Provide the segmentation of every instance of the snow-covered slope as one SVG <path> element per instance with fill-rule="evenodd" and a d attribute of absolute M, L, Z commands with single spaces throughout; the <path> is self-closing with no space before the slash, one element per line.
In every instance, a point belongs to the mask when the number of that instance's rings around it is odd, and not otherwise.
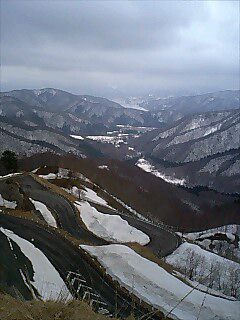
<path fill-rule="evenodd" d="M 123 245 L 110 245 L 97 247 L 82 245 L 81 247 L 95 257 L 104 267 L 108 273 L 122 285 L 141 299 L 149 303 L 167 314 L 174 319 L 190 320 L 197 319 L 198 315 L 202 319 L 208 320 L 212 319 L 233 320 L 237 320 L 239 315 L 240 305 L 240 301 L 232 301 L 206 294 L 196 289 L 194 290 L 189 286 L 172 275 L 156 264 L 142 257 L 131 249 Z"/>
<path fill-rule="evenodd" d="M 0 122 L 0 137 L 1 151 L 7 150 L 11 150 L 22 156 L 23 154 L 28 156 L 36 153 L 40 153 L 44 152 L 51 151 L 61 154 L 66 153 L 71 153 L 75 154 L 79 156 L 84 156 L 84 152 L 80 146 L 78 141 L 58 131 L 55 131 L 45 126 L 32 126 L 28 124 L 18 124 L 14 121 L 7 120 L 3 117 L 1 117 Z"/>
<path fill-rule="evenodd" d="M 209 251 L 202 249 L 200 246 L 186 242 L 184 242 L 170 255 L 166 259 L 167 262 L 177 268 L 191 280 L 197 281 L 215 290 L 217 290 L 225 294 L 225 295 L 232 296 L 239 299 L 240 297 L 239 283 L 240 277 L 240 264 L 229 260 Z"/>
<path fill-rule="evenodd" d="M 0 231 L 8 237 L 9 241 L 12 241 L 18 245 L 25 256 L 28 258 L 32 265 L 34 272 L 33 281 L 29 280 L 23 269 L 21 273 L 27 287 L 31 286 L 35 288 L 42 298 L 44 300 L 57 300 L 62 298 L 67 300 L 72 298 L 72 297 L 60 275 L 59 274 L 44 254 L 30 242 L 20 237 L 11 231 L 0 227 Z"/>
<path fill-rule="evenodd" d="M 97 134 L 96 130 L 93 128 L 97 126 L 98 134 L 107 129 L 107 127 L 118 124 L 145 125 L 150 126 L 148 125 L 158 124 L 158 119 L 149 112 L 130 108 L 126 108 L 115 102 L 105 98 L 86 95 L 77 95 L 57 89 L 47 88 L 34 90 L 16 90 L 2 93 L 2 100 L 6 100 L 2 103 L 2 112 L 6 117 L 9 102 L 6 101 L 10 97 L 16 99 L 24 104 L 30 105 L 35 111 L 36 116 L 44 121 L 46 125 L 54 128 L 58 127 L 73 133 L 76 132 L 80 133 L 88 131 Z M 21 108 L 16 112 L 20 112 L 21 116 L 25 115 L 26 111 Z"/>
<path fill-rule="evenodd" d="M 190 240 L 204 248 L 222 256 L 231 259 L 235 260 L 240 261 L 240 225 L 227 225 L 220 227 L 206 230 L 199 232 L 188 233 L 180 234 L 182 236 L 186 239 Z"/>
<path fill-rule="evenodd" d="M 169 183 L 175 184 L 178 185 L 184 185 L 185 183 L 185 179 L 178 179 L 174 177 L 168 176 L 167 176 L 163 173 L 160 172 L 155 169 L 153 165 L 150 164 L 147 160 L 143 159 L 139 159 L 136 163 L 137 166 L 143 170 L 152 174 L 160 178 Z"/>
<path fill-rule="evenodd" d="M 118 215 L 105 214 L 100 212 L 92 206 L 86 201 L 82 201 L 75 204 L 80 213 L 81 218 L 88 229 L 92 232 L 99 237 L 111 242 L 117 242 L 121 243 L 134 242 L 138 243 L 142 245 L 146 245 L 151 240 L 148 236 L 141 231 L 129 225 L 127 221 L 123 219 Z"/>
<path fill-rule="evenodd" d="M 142 107 L 157 113 L 159 119 L 165 122 L 173 121 L 177 120 L 186 115 L 211 111 L 227 110 L 230 109 L 239 108 L 240 104 L 240 90 L 227 90 L 211 93 L 201 94 L 193 96 L 187 96 L 164 98 L 154 99 L 148 100 L 139 105 Z"/>
<path fill-rule="evenodd" d="M 206 185 L 210 187 L 221 188 L 221 191 L 238 192 L 240 187 L 240 171 L 239 167 L 240 153 L 240 111 L 239 109 L 220 112 L 213 112 L 186 117 L 163 129 L 157 129 L 143 135 L 132 142 L 135 149 L 146 155 L 151 165 L 154 165 L 156 170 L 166 176 L 173 176 L 179 180 L 184 179 L 191 185 Z"/>

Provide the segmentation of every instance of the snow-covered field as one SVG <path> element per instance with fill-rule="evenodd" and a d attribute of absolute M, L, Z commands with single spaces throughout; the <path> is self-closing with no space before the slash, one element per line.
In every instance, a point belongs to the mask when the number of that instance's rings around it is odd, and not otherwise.
<path fill-rule="evenodd" d="M 56 173 L 50 173 L 45 175 L 41 175 L 41 174 L 38 176 L 44 179 L 48 179 L 49 180 L 54 179 L 69 178 L 68 176 L 69 172 L 69 170 L 64 168 L 58 168 L 58 172 Z M 40 168 L 38 168 L 32 171 L 33 173 L 37 173 L 37 170 Z"/>
<path fill-rule="evenodd" d="M 197 281 L 216 290 L 218 290 L 226 295 L 237 297 L 240 297 L 239 287 L 238 283 L 240 280 L 240 264 L 222 257 L 216 254 L 203 249 L 197 245 L 186 242 L 184 242 L 170 255 L 166 258 L 166 262 L 177 268 L 184 274 L 192 280 Z"/>
<path fill-rule="evenodd" d="M 80 213 L 81 218 L 88 229 L 93 233 L 99 237 L 108 241 L 115 242 L 125 243 L 130 242 L 135 242 L 145 246 L 151 240 L 146 234 L 139 230 L 129 225 L 127 221 L 123 219 L 118 215 L 114 215 L 106 214 L 100 212 L 93 207 L 87 202 L 83 201 L 84 202 L 76 202 L 75 204 Z"/>
<path fill-rule="evenodd" d="M 141 299 L 159 309 L 166 315 L 172 310 L 170 315 L 173 319 L 190 320 L 204 319 L 205 320 L 215 319 L 230 320 L 235 320 L 239 319 L 240 301 L 232 301 L 207 294 L 192 288 L 169 273 L 155 263 L 144 258 L 128 247 L 123 245 L 112 244 L 105 246 L 92 246 L 82 245 L 81 247 L 97 259 L 101 263 L 108 273 L 122 285 Z"/>
<path fill-rule="evenodd" d="M 0 206 L 4 206 L 6 208 L 14 209 L 18 206 L 17 205 L 16 201 L 9 201 L 3 198 L 1 194 L 0 195 Z"/>
<path fill-rule="evenodd" d="M 156 176 L 157 177 L 158 177 L 169 183 L 179 185 L 185 185 L 185 179 L 180 179 L 173 177 L 165 175 L 165 174 L 158 171 L 146 160 L 142 158 L 143 159 L 139 159 L 136 163 L 137 166 L 143 170 Z"/>
<path fill-rule="evenodd" d="M 57 223 L 54 217 L 51 212 L 47 207 L 46 205 L 38 201 L 34 200 L 30 198 L 29 199 L 33 204 L 36 210 L 39 210 L 44 219 L 47 223 L 49 225 L 53 227 L 57 228 Z"/>
<path fill-rule="evenodd" d="M 63 298 L 67 300 L 71 299 L 72 297 L 69 291 L 61 277 L 54 267 L 43 253 L 30 242 L 20 237 L 13 232 L 7 229 L 0 227 L 0 231 L 6 235 L 10 239 L 17 244 L 22 252 L 30 261 L 32 265 L 34 272 L 33 281 L 30 281 L 29 285 L 27 278 L 24 274 L 23 271 L 21 272 L 23 279 L 27 286 L 31 285 L 36 288 L 36 289 L 41 296 L 43 300 L 57 300 Z"/>
<path fill-rule="evenodd" d="M 118 136 L 119 135 L 115 136 L 88 136 L 85 138 L 103 143 L 108 143 L 112 144 L 116 147 L 120 147 L 120 145 L 126 143 L 125 138 L 124 140 L 122 136 Z"/>

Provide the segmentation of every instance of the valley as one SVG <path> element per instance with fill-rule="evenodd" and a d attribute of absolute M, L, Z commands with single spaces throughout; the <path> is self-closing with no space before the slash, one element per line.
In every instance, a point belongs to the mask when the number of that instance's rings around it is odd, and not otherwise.
<path fill-rule="evenodd" d="M 18 156 L 18 172 L 9 174 L 2 163 L 0 167 L 0 227 L 1 247 L 5 254 L 0 259 L 1 272 L 0 289 L 15 297 L 21 295 L 25 300 L 62 301 L 83 300 L 97 313 L 109 317 L 126 318 L 132 314 L 138 319 L 191 319 L 201 314 L 202 319 L 237 319 L 239 309 L 240 241 L 239 190 L 240 185 L 239 156 L 239 111 L 234 104 L 224 110 L 207 108 L 206 112 L 182 115 L 177 119 L 163 121 L 155 109 L 136 109 L 124 107 L 110 100 L 87 96 L 79 96 L 55 89 L 19 90 L 1 94 L 1 150 L 13 150 Z M 218 99 L 225 99 L 222 92 Z"/>

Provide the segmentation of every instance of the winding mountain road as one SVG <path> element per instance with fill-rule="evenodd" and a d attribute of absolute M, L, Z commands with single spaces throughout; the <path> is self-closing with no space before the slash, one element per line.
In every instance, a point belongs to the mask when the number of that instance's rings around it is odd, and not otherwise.
<path fill-rule="evenodd" d="M 79 274 L 83 277 L 86 282 L 86 286 L 91 288 L 106 304 L 106 309 L 113 314 L 118 309 L 121 316 L 125 317 L 129 315 L 132 309 L 132 302 L 128 293 L 124 290 L 120 288 L 105 275 L 100 270 L 93 261 L 93 259 L 81 249 L 77 247 L 55 229 L 29 220 L 5 214 L 0 214 L 0 226 L 4 228 L 12 231 L 21 237 L 31 242 L 44 253 L 66 283 L 69 286 L 67 279 L 69 272 Z M 20 186 L 20 188 L 27 196 L 43 203 L 56 215 L 58 224 L 60 228 L 66 231 L 75 238 L 87 241 L 95 245 L 101 245 L 108 244 L 108 242 L 97 237 L 85 228 L 81 223 L 78 217 L 78 212 L 71 202 L 61 195 L 49 189 L 38 182 L 30 175 L 20 175 L 13 178 Z M 131 225 L 148 234 L 151 240 L 147 246 L 158 256 L 164 256 L 174 251 L 180 242 L 179 238 L 173 233 L 133 217 L 119 213 L 105 207 L 95 205 L 102 213 L 119 214 Z M 147 310 L 142 306 L 136 304 L 136 314 L 141 315 L 146 314 Z M 159 313 L 149 318 L 150 319 L 159 319 Z M 11 252 L 7 249 L 6 252 Z M 76 286 L 75 290 L 79 289 Z"/>
<path fill-rule="evenodd" d="M 30 220 L 11 216 L 6 214 L 0 214 L 0 226 L 4 228 L 12 231 L 19 236 L 33 243 L 35 247 L 41 250 L 59 273 L 68 286 L 67 276 L 70 271 L 82 275 L 86 281 L 86 285 L 94 290 L 106 304 L 107 311 L 108 309 L 113 315 L 117 309 L 120 316 L 125 317 L 131 313 L 133 305 L 132 304 L 131 298 L 126 292 L 119 288 L 102 273 L 100 271 L 93 262 L 93 261 L 82 249 L 78 248 L 52 228 L 43 228 L 43 226 Z M 135 311 L 138 316 L 146 314 L 148 311 L 143 307 L 137 304 L 135 306 Z M 148 319 L 160 319 L 158 314 Z M 71 286 L 69 289 L 72 290 Z"/>

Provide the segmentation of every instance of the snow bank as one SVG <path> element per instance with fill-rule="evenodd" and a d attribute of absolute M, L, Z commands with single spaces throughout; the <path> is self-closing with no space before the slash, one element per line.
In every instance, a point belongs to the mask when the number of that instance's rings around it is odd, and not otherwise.
<path fill-rule="evenodd" d="M 30 281 L 32 285 L 36 288 L 38 292 L 44 300 L 57 300 L 62 297 L 68 300 L 72 298 L 72 297 L 65 284 L 61 277 L 54 267 L 43 253 L 31 243 L 15 234 L 11 231 L 0 227 L 0 231 L 6 235 L 10 239 L 16 243 L 20 248 L 23 253 L 31 262 L 34 272 L 33 281 Z"/>
<path fill-rule="evenodd" d="M 154 168 L 148 161 L 142 158 L 137 161 L 136 165 L 143 170 L 156 176 L 157 177 L 158 177 L 169 183 L 179 185 L 185 185 L 186 180 L 184 179 L 179 179 L 174 177 L 168 176 L 163 173 L 161 173 Z"/>
<path fill-rule="evenodd" d="M 34 200 L 30 198 L 29 199 L 33 204 L 35 207 L 35 209 L 40 211 L 44 219 L 47 223 L 49 225 L 53 227 L 57 228 L 57 223 L 54 217 L 45 204 L 42 203 L 38 201 Z"/>
<path fill-rule="evenodd" d="M 56 179 L 57 178 L 57 174 L 53 173 L 50 173 L 46 175 L 40 175 L 38 176 L 44 179 L 51 180 L 52 179 Z"/>
<path fill-rule="evenodd" d="M 23 174 L 21 173 L 10 173 L 12 174 L 3 175 L 5 176 L 0 176 L 0 180 L 1 179 L 9 178 L 15 176 Z"/>
<path fill-rule="evenodd" d="M 14 209 L 18 206 L 17 205 L 16 201 L 9 201 L 5 199 L 1 196 L 1 195 L 0 193 L 0 206 L 4 206 L 6 208 Z"/>
<path fill-rule="evenodd" d="M 175 319 L 188 320 L 197 319 L 202 303 L 203 305 L 200 314 L 199 319 L 210 320 L 210 319 L 235 320 L 239 319 L 240 301 L 231 301 L 218 297 L 211 296 L 195 289 L 191 292 L 192 288 L 181 281 L 156 264 L 142 257 L 127 246 L 113 244 L 111 245 L 94 247 L 94 246 L 81 245 L 82 248 L 98 259 L 98 260 L 106 269 L 107 273 L 122 284 L 122 285 L 141 299 L 159 309 L 166 314 L 174 308 L 170 315 Z M 184 297 L 186 298 L 182 301 L 179 301 Z M 187 297 L 185 296 L 190 293 Z"/>
<path fill-rule="evenodd" d="M 130 242 L 134 242 L 138 243 L 142 245 L 146 245 L 150 240 L 146 234 L 139 230 L 129 225 L 127 221 L 123 219 L 118 215 L 114 215 L 104 214 L 98 211 L 87 202 L 76 202 L 76 206 L 80 213 L 81 218 L 89 230 L 96 235 L 108 241 L 115 242 L 125 243 Z"/>
<path fill-rule="evenodd" d="M 103 143 L 107 143 L 112 144 L 116 147 L 120 147 L 120 145 L 126 143 L 126 142 L 122 137 L 114 136 L 88 136 L 85 138 L 89 138 L 88 139 Z"/>
<path fill-rule="evenodd" d="M 98 196 L 96 192 L 91 189 L 87 187 L 83 187 L 85 188 L 85 192 L 84 190 L 83 193 L 84 199 L 89 200 L 94 203 L 111 208 L 105 200 L 99 196 Z"/>

